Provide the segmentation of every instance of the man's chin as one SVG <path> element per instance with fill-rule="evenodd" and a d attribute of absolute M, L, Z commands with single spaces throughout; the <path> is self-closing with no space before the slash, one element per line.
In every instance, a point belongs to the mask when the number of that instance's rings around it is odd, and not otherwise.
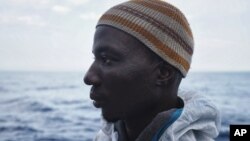
<path fill-rule="evenodd" d="M 118 121 L 120 119 L 116 118 L 110 117 L 103 115 L 102 114 L 103 118 L 104 119 L 108 122 L 112 122 L 113 123 Z"/>

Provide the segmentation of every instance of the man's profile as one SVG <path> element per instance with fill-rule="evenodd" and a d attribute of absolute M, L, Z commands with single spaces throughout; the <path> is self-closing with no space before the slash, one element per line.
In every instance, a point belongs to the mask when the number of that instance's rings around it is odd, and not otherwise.
<path fill-rule="evenodd" d="M 96 58 L 83 79 L 87 85 L 92 85 L 90 93 L 90 97 L 93 101 L 94 106 L 101 109 L 104 122 L 102 128 L 95 138 L 95 141 L 189 141 L 206 141 L 213 140 L 218 134 L 218 129 L 220 122 L 218 111 L 212 103 L 201 95 L 190 92 L 179 92 L 178 89 L 183 77 L 185 78 L 190 67 L 194 48 L 193 36 L 189 24 L 187 20 L 180 10 L 166 2 L 158 0 L 133 0 L 114 6 L 102 15 L 97 24 L 92 52 Z"/>

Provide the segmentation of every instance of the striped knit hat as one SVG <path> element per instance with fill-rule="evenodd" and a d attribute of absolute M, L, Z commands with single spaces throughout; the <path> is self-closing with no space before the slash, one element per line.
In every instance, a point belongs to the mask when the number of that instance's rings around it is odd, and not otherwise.
<path fill-rule="evenodd" d="M 190 67 L 193 51 L 194 45 L 193 36 L 189 24 L 187 20 L 180 10 L 170 4 L 163 1 L 157 0 L 132 0 L 127 2 L 122 3 L 113 7 L 103 14 L 99 20 L 97 26 L 102 25 L 108 25 L 117 28 L 126 32 L 138 39 L 164 60 L 179 70 L 183 75 L 185 77 Z"/>

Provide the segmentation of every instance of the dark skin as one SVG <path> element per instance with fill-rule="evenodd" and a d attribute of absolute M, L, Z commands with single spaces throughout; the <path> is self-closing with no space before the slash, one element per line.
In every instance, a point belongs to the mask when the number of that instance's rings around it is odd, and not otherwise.
<path fill-rule="evenodd" d="M 98 26 L 94 37 L 93 52 L 95 59 L 84 78 L 84 82 L 88 85 L 92 85 L 90 97 L 93 101 L 95 107 L 101 108 L 102 112 L 103 118 L 109 122 L 114 122 L 121 120 L 124 122 L 128 140 L 130 141 L 134 141 L 142 131 L 152 120 L 160 112 L 179 107 L 177 97 L 177 93 L 180 82 L 181 79 L 177 79 L 176 75 L 178 72 L 171 66 L 154 55 L 154 53 L 138 40 L 132 36 L 122 31 L 112 27 L 106 26 Z"/>

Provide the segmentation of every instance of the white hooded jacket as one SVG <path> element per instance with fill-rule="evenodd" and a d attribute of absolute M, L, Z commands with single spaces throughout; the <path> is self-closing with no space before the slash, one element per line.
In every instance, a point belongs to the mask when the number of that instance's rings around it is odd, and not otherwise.
<path fill-rule="evenodd" d="M 183 109 L 177 110 L 173 113 L 174 117 L 171 122 L 168 123 L 167 127 L 161 128 L 161 133 L 157 132 L 157 138 L 151 138 L 146 140 L 151 141 L 213 141 L 217 137 L 219 133 L 220 123 L 220 116 L 219 112 L 213 103 L 208 99 L 201 95 L 191 92 L 180 92 L 179 97 L 184 101 L 184 105 Z M 118 134 L 113 123 L 108 123 L 104 121 L 102 128 L 98 133 L 94 140 L 95 141 L 118 141 Z M 153 122 L 159 119 L 151 121 Z M 146 141 L 145 140 L 145 138 L 142 140 Z"/>

